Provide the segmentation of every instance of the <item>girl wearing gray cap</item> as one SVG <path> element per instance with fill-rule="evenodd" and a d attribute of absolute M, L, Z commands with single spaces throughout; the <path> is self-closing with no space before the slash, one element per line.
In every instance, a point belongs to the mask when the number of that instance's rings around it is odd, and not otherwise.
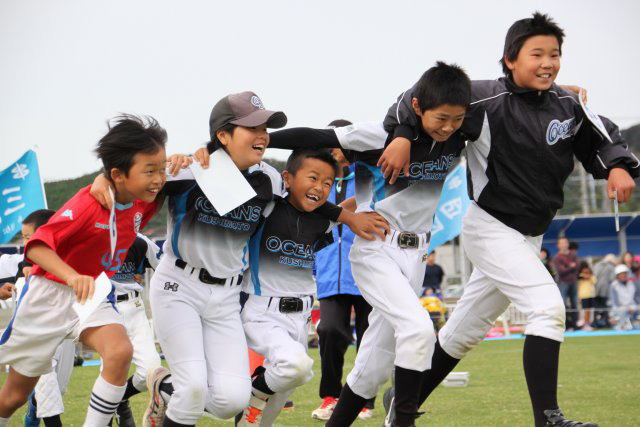
<path fill-rule="evenodd" d="M 204 410 L 221 419 L 231 418 L 247 407 L 251 393 L 247 345 L 240 316 L 240 295 L 243 271 L 248 267 L 248 240 L 272 209 L 274 196 L 282 195 L 282 179 L 277 171 L 261 161 L 269 141 L 268 128 L 281 128 L 288 122 L 284 113 L 266 110 L 258 96 L 251 91 L 226 96 L 215 104 L 210 117 L 210 141 L 207 147 L 210 152 L 223 148 L 255 191 L 254 197 L 223 216 L 219 215 L 198 185 L 189 170 L 184 170 L 175 177 L 169 177 L 164 189 L 169 201 L 169 224 L 163 257 L 151 282 L 150 297 L 155 330 L 172 373 L 161 367 L 147 377 L 151 398 L 144 419 L 144 427 L 195 425 Z M 345 219 L 351 225 L 351 215 L 335 205 L 322 206 L 324 216 L 333 221 Z"/>

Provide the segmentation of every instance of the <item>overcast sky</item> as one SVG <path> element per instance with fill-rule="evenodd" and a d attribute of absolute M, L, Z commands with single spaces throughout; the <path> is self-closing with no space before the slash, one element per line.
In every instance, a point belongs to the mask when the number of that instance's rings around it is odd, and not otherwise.
<path fill-rule="evenodd" d="M 101 167 L 91 150 L 106 130 L 105 121 L 119 112 L 154 115 L 169 132 L 168 152 L 190 152 L 208 138 L 208 116 L 216 100 L 227 94 L 251 89 L 259 95 L 267 108 L 285 110 L 291 126 L 323 127 L 336 117 L 354 121 L 382 119 L 390 103 L 438 59 L 462 65 L 473 79 L 494 79 L 502 72 L 497 62 L 502 52 L 505 33 L 514 20 L 528 17 L 535 9 L 551 14 L 566 32 L 559 83 L 579 84 L 589 89 L 591 109 L 616 121 L 624 128 L 640 122 L 640 23 L 640 1 L 565 0 L 535 1 L 458 0 L 454 1 L 351 1 L 347 0 L 175 1 L 2 0 L 0 4 L 0 169 L 6 167 L 28 148 L 38 145 L 42 172 L 45 181 L 77 177 Z M 269 151 L 266 156 L 283 155 Z"/>

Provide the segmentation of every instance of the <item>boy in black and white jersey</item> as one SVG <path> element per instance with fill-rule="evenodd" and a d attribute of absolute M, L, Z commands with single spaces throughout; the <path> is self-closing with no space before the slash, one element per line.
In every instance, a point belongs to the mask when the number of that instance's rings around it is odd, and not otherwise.
<path fill-rule="evenodd" d="M 538 257 L 543 234 L 563 202 L 563 185 L 574 167 L 574 154 L 595 178 L 608 179 L 608 195 L 623 202 L 628 200 L 634 187 L 632 176 L 637 177 L 640 168 L 637 157 L 629 151 L 616 125 L 601 117 L 608 135 L 590 123 L 576 96 L 553 84 L 559 70 L 564 31 L 546 15 L 535 13 L 533 17 L 516 21 L 508 31 L 501 61 L 505 77 L 492 81 L 472 81 L 472 101 L 461 130 L 470 141 L 467 148 L 468 161 L 469 195 L 473 201 L 463 223 L 463 246 L 475 268 L 456 308 L 440 333 L 430 370 L 424 375 L 420 399 L 421 404 L 452 369 L 484 336 L 499 315 L 512 303 L 527 316 L 524 350 L 524 367 L 536 426 L 595 426 L 565 419 L 557 403 L 557 379 L 559 350 L 565 328 L 565 310 L 557 285 Z M 396 137 L 383 156 L 386 168 L 397 170 L 406 165 L 412 131 L 417 121 L 413 106 L 416 87 L 403 94 L 389 110 L 385 128 Z"/>
<path fill-rule="evenodd" d="M 417 143 L 411 145 L 411 167 L 394 182 L 386 182 L 378 165 L 382 150 L 392 136 L 385 131 L 381 122 L 361 123 L 334 129 L 295 128 L 271 133 L 271 146 L 277 148 L 293 148 L 303 142 L 310 147 L 341 148 L 355 166 L 357 212 L 375 211 L 386 219 L 391 229 L 384 241 L 367 241 L 355 238 L 350 254 L 353 276 L 363 296 L 373 307 L 356 359 L 355 366 L 349 375 L 331 417 L 326 425 L 331 427 L 351 425 L 367 401 L 376 395 L 378 389 L 388 378 L 395 365 L 396 398 L 394 406 L 398 415 L 397 426 L 414 426 L 420 383 L 414 380 L 430 367 L 431 357 L 436 339 L 432 322 L 419 301 L 425 264 L 421 261 L 427 250 L 433 217 L 447 172 L 465 145 L 465 140 L 457 130 L 461 126 L 470 97 L 470 81 L 460 68 L 439 62 L 420 78 L 420 123 L 415 136 Z"/>
<path fill-rule="evenodd" d="M 226 96 L 217 102 L 212 110 L 209 123 L 210 134 L 209 151 L 224 150 L 255 192 L 255 196 L 224 215 L 220 215 L 197 183 L 191 171 L 183 170 L 175 177 L 170 177 L 164 190 L 169 200 L 168 234 L 163 248 L 165 252 L 151 282 L 150 297 L 156 334 L 172 373 L 159 367 L 146 378 L 152 396 L 142 422 L 145 427 L 195 425 L 204 410 L 218 418 L 229 419 L 245 409 L 250 399 L 251 387 L 247 345 L 240 316 L 240 295 L 243 273 L 248 266 L 248 241 L 274 207 L 274 197 L 282 193 L 282 179 L 276 170 L 261 161 L 269 140 L 268 128 L 279 128 L 287 123 L 283 112 L 266 110 L 259 97 L 253 92 L 248 91 Z M 323 205 L 319 209 L 329 220 L 340 220 L 359 229 L 354 213 L 332 205 Z"/>
<path fill-rule="evenodd" d="M 277 200 L 271 213 L 253 235 L 249 244 L 250 268 L 245 276 L 247 280 L 243 284 L 245 300 L 241 316 L 249 348 L 265 357 L 265 370 L 261 369 L 254 374 L 251 400 L 238 421 L 238 426 L 271 426 L 291 393 L 312 378 L 312 360 L 307 354 L 308 331 L 316 287 L 312 272 L 317 242 L 336 224 L 315 211 L 326 202 L 332 187 L 338 165 L 328 150 L 303 150 L 294 150 L 289 158 L 283 176 L 288 195 Z M 370 219 L 379 229 L 377 235 L 384 237 L 382 229 L 388 229 L 386 221 L 376 213 L 356 214 Z"/>

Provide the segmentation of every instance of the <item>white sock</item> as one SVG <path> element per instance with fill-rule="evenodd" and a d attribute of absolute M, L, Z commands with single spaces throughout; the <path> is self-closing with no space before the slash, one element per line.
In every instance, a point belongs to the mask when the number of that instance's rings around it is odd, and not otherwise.
<path fill-rule="evenodd" d="M 83 427 L 106 426 L 112 418 L 126 390 L 126 383 L 121 386 L 116 386 L 109 383 L 99 375 L 94 384 L 91 395 L 86 418 Z"/>
<path fill-rule="evenodd" d="M 0 417 L 0 427 L 4 427 L 8 426 L 9 420 L 9 418 L 6 418 Z"/>

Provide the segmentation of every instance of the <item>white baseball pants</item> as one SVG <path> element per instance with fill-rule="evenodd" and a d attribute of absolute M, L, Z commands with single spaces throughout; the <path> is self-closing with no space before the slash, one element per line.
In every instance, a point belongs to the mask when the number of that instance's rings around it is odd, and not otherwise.
<path fill-rule="evenodd" d="M 474 270 L 452 315 L 439 333 L 440 344 L 445 351 L 454 358 L 461 359 L 476 345 L 481 341 L 492 326 L 499 315 L 503 313 L 511 302 L 521 312 L 528 318 L 524 334 L 539 336 L 562 342 L 565 325 L 565 308 L 557 285 L 539 258 L 542 236 L 533 237 L 525 236 L 496 219 L 472 202 L 463 221 L 463 243 L 466 254 L 474 266 Z"/>
<path fill-rule="evenodd" d="M 154 342 L 153 335 L 149 321 L 146 315 L 144 303 L 140 296 L 128 300 L 118 302 L 117 307 L 119 311 L 123 316 L 125 329 L 133 347 L 133 354 L 132 363 L 136 368 L 132 381 L 134 387 L 138 390 L 142 391 L 146 390 L 146 377 L 148 373 L 161 366 L 161 361 Z"/>
<path fill-rule="evenodd" d="M 178 423 L 195 425 L 205 409 L 219 419 L 231 418 L 243 410 L 249 402 L 251 389 L 247 345 L 240 317 L 239 286 L 203 284 L 198 277 L 198 270 L 188 266 L 183 270 L 175 266 L 175 258 L 165 253 L 151 281 L 150 296 L 155 331 L 171 370 L 174 393 L 168 405 L 167 416 Z"/>
<path fill-rule="evenodd" d="M 427 242 L 422 240 L 419 248 L 402 249 L 390 238 L 395 234 L 391 232 L 386 241 L 377 240 L 369 241 L 356 237 L 350 253 L 353 276 L 364 298 L 373 308 L 369 318 L 369 326 L 362 339 L 353 369 L 347 377 L 347 382 L 352 390 L 358 395 L 368 399 L 375 396 L 379 387 L 388 379 L 395 365 L 407 369 L 422 371 L 429 369 L 436 339 L 434 328 L 428 313 L 420 303 L 418 295 L 421 293 L 425 267 L 422 257 L 426 254 Z"/>
<path fill-rule="evenodd" d="M 283 313 L 279 312 L 279 304 L 280 298 L 250 295 L 242 310 L 242 320 L 249 347 L 257 353 L 265 357 L 265 380 L 270 389 L 276 393 L 269 398 L 263 413 L 261 426 L 266 427 L 271 426 L 286 402 L 288 397 L 297 387 L 305 384 L 313 378 L 313 360 L 307 353 L 309 329 L 313 299 L 310 295 L 301 298 L 304 304 L 304 308 L 301 312 Z"/>

